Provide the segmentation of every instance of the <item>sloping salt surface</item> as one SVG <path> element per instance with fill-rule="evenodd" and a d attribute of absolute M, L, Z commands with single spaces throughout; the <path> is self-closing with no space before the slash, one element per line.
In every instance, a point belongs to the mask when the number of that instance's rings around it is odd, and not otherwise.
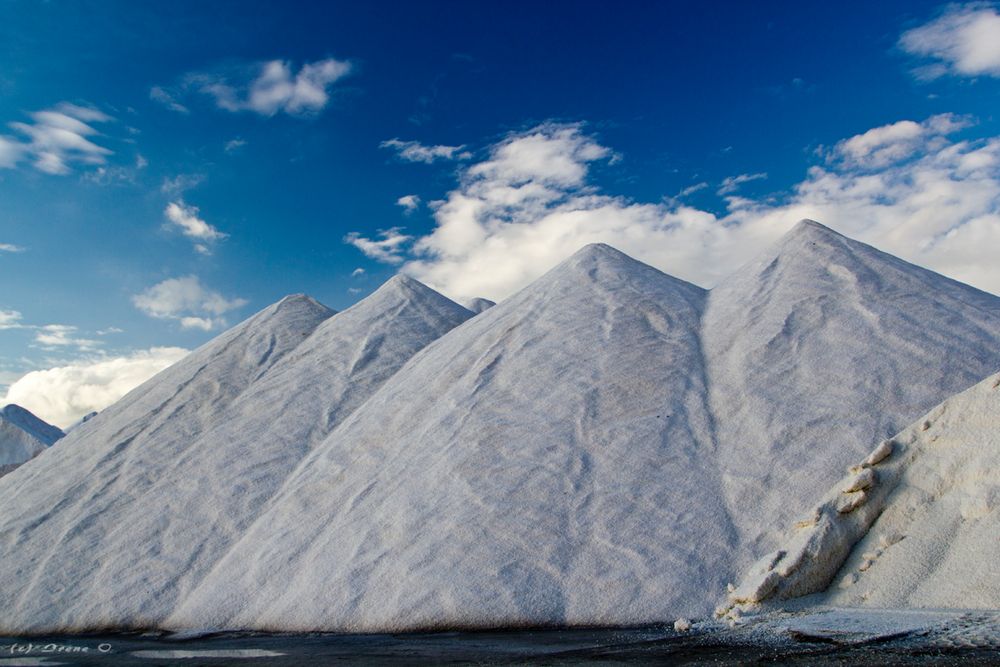
<path fill-rule="evenodd" d="M 494 301 L 480 297 L 478 297 L 473 299 L 466 304 L 466 307 L 473 312 L 478 314 L 496 305 Z"/>
<path fill-rule="evenodd" d="M 1000 368 L 1000 299 L 905 262 L 836 233 L 812 221 L 802 221 L 774 247 L 711 290 L 702 330 L 719 451 L 716 457 L 723 481 L 724 497 L 747 549 L 740 562 L 742 570 L 755 555 L 774 549 L 782 531 L 843 473 L 844 468 L 867 454 L 871 444 L 898 431 L 945 398 L 964 389 Z"/>
<path fill-rule="evenodd" d="M 61 429 L 42 420 L 28 410 L 15 404 L 9 404 L 0 410 L 0 418 L 9 423 L 13 424 L 40 441 L 46 446 L 50 446 L 65 435 Z"/>
<path fill-rule="evenodd" d="M 23 595 L 18 602 L 33 626 L 52 624 L 59 630 L 78 630 L 106 625 L 138 627 L 159 624 L 174 604 L 235 541 L 302 456 L 423 346 L 472 316 L 471 312 L 411 279 L 399 276 L 353 307 L 300 334 L 299 342 L 216 417 L 215 425 L 191 441 L 162 447 L 157 439 L 149 439 L 141 449 L 116 462 L 129 468 L 122 481 L 127 489 L 143 486 L 141 501 L 119 506 L 116 498 L 94 501 L 77 520 L 92 524 L 83 529 L 74 526 L 80 544 L 71 552 L 60 542 L 44 570 L 34 569 L 34 577 L 45 587 L 75 587 L 75 596 L 58 598 L 58 615 L 46 616 Z M 89 565 L 85 572 L 69 560 Z M 112 519 L 103 519 L 110 504 Z"/>
<path fill-rule="evenodd" d="M 672 610 L 698 610 L 704 585 L 723 584 L 713 555 L 732 553 L 735 537 L 712 466 L 712 447 L 698 332 L 706 292 L 633 260 L 605 245 L 588 246 L 538 281 L 428 346 L 302 462 L 265 514 L 168 622 L 168 627 L 257 627 L 273 629 L 383 630 L 557 623 L 576 624 L 638 623 L 665 618 Z"/>
<path fill-rule="evenodd" d="M 45 437 L 52 433 L 43 429 L 38 429 L 33 420 L 51 428 L 56 429 L 39 420 L 26 410 L 16 405 L 11 404 L 0 410 L 0 465 L 8 466 L 21 464 L 44 451 L 56 438 L 46 441 Z"/>
<path fill-rule="evenodd" d="M 859 461 L 786 536 L 778 550 L 760 559 L 729 598 L 729 604 L 753 609 L 755 603 L 784 600 L 825 591 L 813 604 L 899 608 L 973 608 L 994 609 L 1000 606 L 1000 572 L 993 562 L 1000 541 L 1000 373 L 941 403 L 899 434 L 878 444 L 869 456 Z"/>
<path fill-rule="evenodd" d="M 824 599 L 832 604 L 884 607 L 940 607 L 997 609 L 1000 605 L 1000 567 L 996 566 L 1000 548 L 1000 373 L 947 400 L 894 438 L 897 444 L 900 474 L 880 516 L 854 548 Z"/>
<path fill-rule="evenodd" d="M 215 423 L 228 406 L 258 377 L 298 345 L 333 311 L 304 296 L 285 298 L 197 350 L 137 388 L 27 464 L 0 479 L 3 508 L 0 518 L 0 629 L 15 632 L 37 627 L 62 628 L 61 621 L 121 619 L 114 609 L 124 601 L 102 590 L 106 585 L 116 589 L 122 561 L 148 575 L 138 580 L 128 577 L 137 600 L 164 593 L 167 585 L 160 573 L 186 568 L 185 558 L 173 559 L 170 551 L 143 551 L 145 534 L 133 532 L 135 515 L 145 515 L 151 523 L 159 522 L 163 542 L 171 539 L 171 527 L 185 522 L 184 508 L 172 503 L 169 497 L 150 492 L 172 471 L 184 471 L 185 447 Z M 172 478 L 179 488 L 211 487 L 211 482 L 190 469 Z M 81 618 L 83 608 L 93 612 Z"/>

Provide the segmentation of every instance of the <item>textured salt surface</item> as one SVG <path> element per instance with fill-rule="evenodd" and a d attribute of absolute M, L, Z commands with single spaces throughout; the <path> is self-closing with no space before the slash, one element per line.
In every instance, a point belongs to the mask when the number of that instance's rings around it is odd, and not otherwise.
<path fill-rule="evenodd" d="M 588 247 L 529 287 L 427 347 L 322 444 L 284 485 L 274 504 L 168 621 L 178 627 L 241 627 L 294 630 L 318 627 L 343 631 L 562 624 L 632 624 L 708 614 L 723 586 L 749 565 L 754 555 L 775 545 L 795 512 L 812 505 L 848 464 L 868 454 L 874 433 L 892 433 L 929 407 L 1000 366 L 1000 300 L 910 265 L 806 221 L 767 254 L 709 295 L 602 246 Z"/>
<path fill-rule="evenodd" d="M 7 610 L 0 624 L 14 632 L 40 627 L 55 630 L 155 626 L 242 533 L 287 474 L 314 445 L 421 347 L 473 314 L 409 278 L 397 277 L 348 311 L 337 314 L 306 297 L 286 298 L 190 356 L 75 430 L 60 446 L 60 456 L 42 456 L 29 467 L 1 480 L 0 495 L 10 499 L 15 511 L 3 517 L 0 539 L 0 608 Z M 42 488 L 38 481 L 53 479 L 57 488 Z"/>

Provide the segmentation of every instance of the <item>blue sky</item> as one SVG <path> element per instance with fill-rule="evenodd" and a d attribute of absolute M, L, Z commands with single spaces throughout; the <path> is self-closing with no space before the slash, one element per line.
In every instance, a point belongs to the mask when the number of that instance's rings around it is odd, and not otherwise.
<path fill-rule="evenodd" d="M 58 423 L 97 407 L 220 331 L 288 293 L 304 292 L 343 310 L 400 269 L 456 298 L 505 296 L 587 242 L 603 240 L 680 277 L 708 286 L 805 215 L 909 259 L 997 293 L 1000 277 L 990 250 L 1000 247 L 997 103 L 1000 85 L 1000 18 L 992 4 L 947 5 L 915 2 L 775 3 L 299 2 L 35 2 L 4 0 L 0 7 L 0 391 Z"/>

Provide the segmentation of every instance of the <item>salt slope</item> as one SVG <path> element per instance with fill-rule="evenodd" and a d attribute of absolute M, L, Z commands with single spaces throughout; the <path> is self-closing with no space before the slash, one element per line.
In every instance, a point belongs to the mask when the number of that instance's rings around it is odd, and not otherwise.
<path fill-rule="evenodd" d="M 143 571 L 167 572 L 185 568 L 184 560 L 173 560 L 171 552 L 141 553 L 142 542 L 130 523 L 143 514 L 162 519 L 162 528 L 184 522 L 184 514 L 166 498 L 148 494 L 166 474 L 183 469 L 185 448 L 222 416 L 226 408 L 266 371 L 297 346 L 333 311 L 305 296 L 283 299 L 218 337 L 144 383 L 65 437 L 58 446 L 42 453 L 29 464 L 0 479 L 3 510 L 0 514 L 0 610 L 0 631 L 19 632 L 38 628 L 71 629 L 83 618 L 93 625 L 114 621 L 143 621 L 141 615 L 128 620 L 115 609 L 126 601 L 108 596 L 98 588 L 107 584 L 120 591 L 112 575 L 121 573 L 115 564 L 126 561 Z M 163 593 L 164 581 L 159 575 L 132 582 L 131 597 L 142 600 Z M 194 471 L 188 471 L 188 479 L 178 480 L 178 489 L 207 482 Z"/>
<path fill-rule="evenodd" d="M 995 566 L 1000 542 L 1000 373 L 941 404 L 893 439 L 898 443 L 901 469 L 897 483 L 885 503 L 885 509 L 852 552 L 824 601 L 830 604 L 858 606 L 988 608 L 1000 608 L 1000 570 Z"/>
<path fill-rule="evenodd" d="M 168 452 L 153 441 L 145 443 L 142 468 L 154 478 L 139 503 L 119 510 L 113 521 L 123 529 L 105 531 L 95 552 L 75 556 L 100 562 L 100 569 L 82 581 L 72 577 L 62 583 L 77 585 L 81 600 L 59 600 L 61 630 L 77 630 L 102 626 L 137 627 L 160 624 L 173 605 L 239 537 L 286 475 L 313 446 L 423 346 L 472 316 L 470 312 L 410 278 L 398 275 L 357 305 L 324 321 L 247 389 L 216 420 L 218 424 L 187 444 L 171 443 Z M 37 619 L 37 611 L 25 609 L 26 617 Z M 39 573 L 51 584 L 52 572 Z M 168 465 L 155 462 L 169 458 Z"/>
<path fill-rule="evenodd" d="M 892 438 L 882 441 L 823 497 L 822 501 L 787 533 L 779 549 L 760 559 L 726 603 L 753 610 L 756 603 L 772 603 L 825 591 L 809 600 L 814 604 L 895 608 L 997 608 L 1000 603 L 1000 573 L 993 562 L 1000 534 L 1000 373 L 945 401 Z"/>
<path fill-rule="evenodd" d="M 62 431 L 37 417 L 29 411 L 15 404 L 10 404 L 0 410 L 0 476 L 9 473 L 15 468 L 39 454 L 64 435 Z"/>
<path fill-rule="evenodd" d="M 428 346 L 302 462 L 265 514 L 168 622 L 170 627 L 249 627 L 290 630 L 328 629 L 357 631 L 534 624 L 620 624 L 660 620 L 675 610 L 697 610 L 705 586 L 724 585 L 715 555 L 732 553 L 736 541 L 711 464 L 713 453 L 698 332 L 706 292 L 633 260 L 605 245 L 585 248 L 527 288 Z"/>
<path fill-rule="evenodd" d="M 835 481 L 845 466 L 866 454 L 873 441 L 892 434 L 947 397 L 965 389 L 1000 367 L 1000 299 L 893 257 L 811 221 L 802 221 L 773 247 L 711 290 L 702 330 L 719 451 L 716 458 L 724 481 L 724 496 L 747 549 L 740 562 L 741 570 L 751 558 L 775 547 L 783 529 Z"/>

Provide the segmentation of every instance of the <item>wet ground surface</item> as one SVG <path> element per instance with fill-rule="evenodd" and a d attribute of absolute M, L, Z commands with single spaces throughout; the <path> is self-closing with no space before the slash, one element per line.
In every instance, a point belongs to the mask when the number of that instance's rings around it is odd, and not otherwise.
<path fill-rule="evenodd" d="M 187 637 L 152 635 L 97 635 L 0 638 L 0 667 L 19 665 L 207 665 L 242 664 L 286 666 L 334 664 L 369 665 L 574 665 L 579 664 L 780 665 L 1000 665 L 1000 616 L 992 613 L 951 614 L 939 617 L 888 619 L 840 615 L 781 616 L 764 621 L 752 620 L 733 629 L 715 623 L 698 623 L 692 632 L 680 634 L 668 628 L 435 633 L 391 635 L 286 635 L 228 634 Z"/>

